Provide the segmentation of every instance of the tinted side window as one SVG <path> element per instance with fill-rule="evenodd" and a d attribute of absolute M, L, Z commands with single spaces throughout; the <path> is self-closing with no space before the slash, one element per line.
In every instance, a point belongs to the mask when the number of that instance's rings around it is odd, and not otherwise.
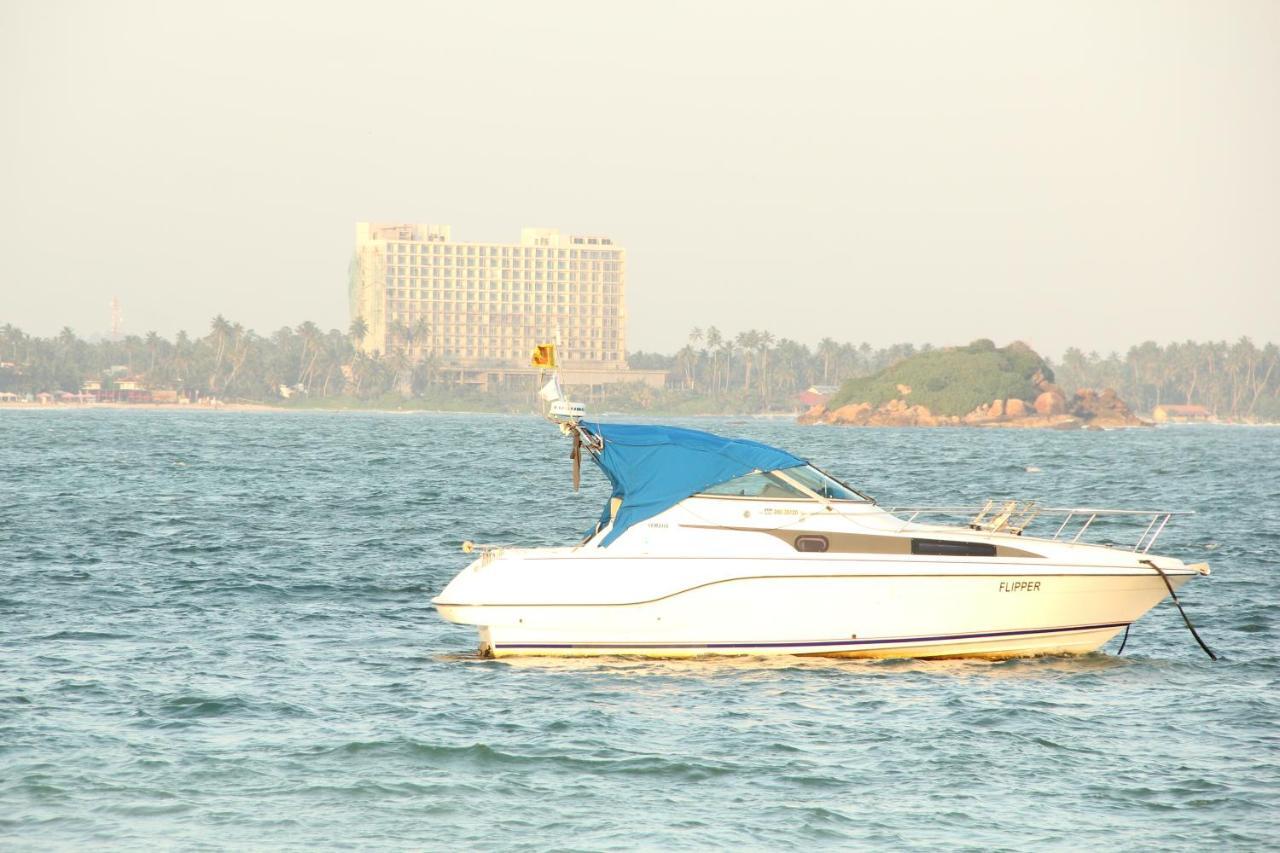
<path fill-rule="evenodd" d="M 911 546 L 911 553 L 917 555 L 946 556 L 969 556 L 992 557 L 996 556 L 996 548 L 994 544 L 942 540 L 912 539 Z"/>

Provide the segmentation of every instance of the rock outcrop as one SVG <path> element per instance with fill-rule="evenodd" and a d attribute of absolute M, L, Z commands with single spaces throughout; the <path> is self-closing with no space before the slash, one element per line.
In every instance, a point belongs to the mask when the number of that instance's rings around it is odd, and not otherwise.
<path fill-rule="evenodd" d="M 1099 393 L 1091 389 L 1078 389 L 1072 403 L 1071 414 L 1084 421 L 1086 426 L 1099 429 L 1148 425 L 1135 416 L 1114 389 L 1107 388 Z"/>
<path fill-rule="evenodd" d="M 1064 396 L 1058 390 L 1051 390 L 1040 393 L 1034 403 L 1034 408 L 1037 415 L 1045 417 L 1062 415 L 1066 413 L 1066 405 Z"/>
<path fill-rule="evenodd" d="M 865 403 L 852 404 L 841 407 L 832 413 L 830 422 L 840 424 L 855 424 L 863 422 L 872 410 L 871 404 Z"/>
<path fill-rule="evenodd" d="M 820 404 L 813 407 L 799 417 L 799 422 L 807 424 L 820 423 L 851 426 L 974 426 L 1008 428 L 1097 429 L 1142 426 L 1147 424 L 1135 416 L 1112 388 L 1097 392 L 1091 389 L 1080 389 L 1068 404 L 1060 389 L 1051 383 L 1042 382 L 1044 390 L 1031 402 L 1015 398 L 994 400 L 961 417 L 933 414 L 926 406 L 910 404 L 900 397 L 877 407 L 867 402 L 846 404 L 830 411 Z"/>
<path fill-rule="evenodd" d="M 801 416 L 800 423 L 825 423 L 837 425 L 866 426 L 939 426 L 947 419 L 935 417 L 925 406 L 911 405 L 900 399 L 895 399 L 879 407 L 874 407 L 868 403 L 849 404 L 830 411 L 818 405 Z"/>

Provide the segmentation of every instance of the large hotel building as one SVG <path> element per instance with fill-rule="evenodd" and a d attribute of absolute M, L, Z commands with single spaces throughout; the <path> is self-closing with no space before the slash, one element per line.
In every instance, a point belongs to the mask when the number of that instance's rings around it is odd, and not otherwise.
<path fill-rule="evenodd" d="M 388 352 L 401 345 L 418 354 L 431 354 L 464 381 L 488 382 L 527 371 L 530 354 L 536 344 L 560 341 L 559 358 L 564 368 L 586 385 L 632 380 L 661 385 L 662 372 L 626 370 L 626 252 L 607 237 L 561 234 L 557 229 L 523 228 L 519 243 L 454 242 L 448 225 L 357 223 L 355 255 L 351 269 L 350 304 L 352 319 L 362 318 L 369 329 L 361 345 L 365 352 Z"/>

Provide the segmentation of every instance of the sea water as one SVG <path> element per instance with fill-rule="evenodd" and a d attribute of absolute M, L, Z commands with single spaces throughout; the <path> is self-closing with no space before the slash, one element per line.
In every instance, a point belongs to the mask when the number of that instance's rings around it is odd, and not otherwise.
<path fill-rule="evenodd" d="M 1124 653 L 1009 661 L 857 661 L 783 657 L 733 660 L 479 660 L 473 628 L 443 622 L 428 602 L 467 561 L 461 541 L 547 545 L 573 542 L 589 527 L 607 497 L 602 476 L 587 465 L 580 494 L 571 492 L 567 442 L 533 416 L 64 410 L 0 412 L 0 845 L 11 849 L 180 847 L 513 849 L 896 848 L 1268 848 L 1280 843 L 1280 716 L 1277 579 L 1280 550 L 1280 429 L 1195 427 L 1102 432 L 841 429 L 753 419 L 680 422 L 781 445 L 891 505 L 975 503 L 991 496 L 1038 498 L 1050 504 L 1196 509 L 1164 532 L 1156 551 L 1214 567 L 1184 588 L 1185 607 L 1222 660 L 1208 660 L 1167 601 L 1135 625 Z"/>

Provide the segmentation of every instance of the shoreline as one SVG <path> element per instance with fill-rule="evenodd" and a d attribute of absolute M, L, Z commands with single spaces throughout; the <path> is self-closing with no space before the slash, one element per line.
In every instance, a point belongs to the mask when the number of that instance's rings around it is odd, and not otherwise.
<path fill-rule="evenodd" d="M 288 406 L 246 402 L 205 404 L 139 403 L 108 402 L 96 403 L 60 403 L 0 402 L 0 411 L 90 411 L 95 410 L 224 413 L 350 413 L 454 415 L 537 416 L 536 412 L 496 411 L 491 410 L 328 406 Z M 1061 426 L 999 422 L 970 424 L 914 425 L 829 424 L 820 422 L 806 425 L 862 429 L 931 429 L 954 428 L 989 429 L 1024 429 L 1030 431 L 1116 431 L 1130 429 L 1195 427 L 1200 426 L 1231 427 L 1280 427 L 1280 422 L 1215 421 L 1181 423 L 1151 423 L 1139 425 L 1108 425 L 1091 428 L 1086 425 L 1073 429 L 1065 429 Z M 780 421 L 784 420 L 795 421 L 795 415 L 784 413 L 705 413 L 615 412 L 600 412 L 597 417 L 621 417 L 699 419 L 706 418 Z"/>
<path fill-rule="evenodd" d="M 24 402 L 0 402 L 0 411 L 11 410 L 29 410 L 51 411 L 64 410 L 73 411 L 103 409 L 135 410 L 208 411 L 288 411 L 289 408 L 255 403 L 221 403 L 217 405 L 154 403 L 91 402 L 81 403 L 46 403 Z"/>

